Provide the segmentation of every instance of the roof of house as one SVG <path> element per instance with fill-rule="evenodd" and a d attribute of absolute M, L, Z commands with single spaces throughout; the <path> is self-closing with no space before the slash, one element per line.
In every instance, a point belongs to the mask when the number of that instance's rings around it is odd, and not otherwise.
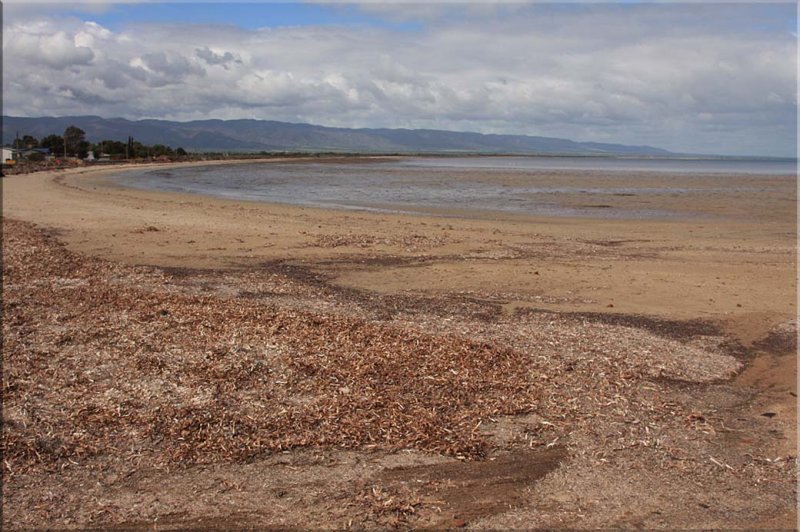
<path fill-rule="evenodd" d="M 9 146 L 2 146 L 3 151 L 8 151 L 17 152 L 22 155 L 29 155 L 33 153 L 49 154 L 50 152 L 49 148 L 22 148 L 18 150 L 16 148 Z"/>

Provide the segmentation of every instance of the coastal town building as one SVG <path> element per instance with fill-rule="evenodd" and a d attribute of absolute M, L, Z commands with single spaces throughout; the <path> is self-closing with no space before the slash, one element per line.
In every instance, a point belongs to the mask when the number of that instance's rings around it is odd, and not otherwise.
<path fill-rule="evenodd" d="M 52 158 L 49 148 L 30 148 L 16 149 L 12 147 L 3 146 L 2 149 L 2 159 L 0 159 L 3 164 L 12 164 L 19 160 L 26 159 L 32 155 L 37 154 L 41 154 L 46 159 Z"/>

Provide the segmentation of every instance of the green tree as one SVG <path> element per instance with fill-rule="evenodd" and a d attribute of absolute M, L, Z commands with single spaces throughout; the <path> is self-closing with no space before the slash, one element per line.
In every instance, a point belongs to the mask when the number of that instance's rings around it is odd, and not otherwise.
<path fill-rule="evenodd" d="M 178 147 L 176 150 L 176 155 L 180 157 L 184 157 L 188 155 L 187 151 L 183 148 L 182 147 Z"/>
<path fill-rule="evenodd" d="M 169 146 L 161 145 L 162 144 L 157 144 L 150 147 L 149 151 L 151 156 L 155 157 L 166 156 L 171 156 L 175 155 L 175 151 Z"/>
<path fill-rule="evenodd" d="M 27 149 L 38 148 L 39 146 L 39 140 L 34 137 L 30 135 L 24 135 L 21 140 L 21 146 Z"/>
<path fill-rule="evenodd" d="M 40 143 L 40 147 L 49 149 L 51 154 L 58 156 L 64 156 L 64 138 L 58 135 L 52 134 L 43 138 Z"/>
<path fill-rule="evenodd" d="M 149 147 L 131 138 L 129 148 L 129 158 L 144 158 L 148 157 L 149 153 Z"/>
<path fill-rule="evenodd" d="M 90 148 L 91 150 L 91 145 L 88 141 L 84 140 L 79 142 L 76 148 L 76 155 L 78 158 L 85 159 L 88 155 Z"/>
<path fill-rule="evenodd" d="M 81 157 L 82 158 L 87 156 L 89 145 L 85 137 L 85 132 L 81 129 L 71 124 L 64 132 L 64 139 L 66 146 L 67 154 L 73 156 Z"/>
<path fill-rule="evenodd" d="M 95 155 L 99 156 L 102 153 L 112 156 L 124 156 L 126 153 L 126 142 L 111 140 L 106 139 L 95 145 L 95 149 L 99 152 Z"/>

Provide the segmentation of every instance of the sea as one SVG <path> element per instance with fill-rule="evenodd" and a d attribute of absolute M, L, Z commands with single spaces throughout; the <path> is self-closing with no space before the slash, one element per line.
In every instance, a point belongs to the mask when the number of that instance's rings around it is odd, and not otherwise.
<path fill-rule="evenodd" d="M 400 213 L 431 213 L 448 216 L 469 213 L 509 213 L 526 215 L 613 218 L 668 218 L 687 214 L 656 208 L 641 208 L 651 197 L 657 205 L 659 196 L 671 198 L 696 195 L 755 194 L 784 190 L 794 194 L 796 187 L 797 161 L 785 159 L 673 159 L 597 157 L 541 157 L 483 156 L 464 157 L 343 158 L 332 161 L 297 160 L 199 166 L 145 167 L 117 174 L 113 177 L 122 186 L 163 191 L 199 194 L 235 200 L 280 203 L 313 207 Z M 636 207 L 626 208 L 624 202 L 614 201 L 610 206 L 598 202 L 602 198 L 637 197 Z"/>

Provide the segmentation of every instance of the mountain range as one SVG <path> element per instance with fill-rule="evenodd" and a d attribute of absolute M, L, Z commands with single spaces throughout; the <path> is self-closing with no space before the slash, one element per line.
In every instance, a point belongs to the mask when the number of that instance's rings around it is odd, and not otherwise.
<path fill-rule="evenodd" d="M 523 135 L 487 134 L 426 129 L 367 129 L 335 128 L 308 124 L 246 119 L 236 120 L 203 120 L 183 122 L 150 119 L 133 121 L 122 118 L 103 118 L 94 116 L 44 117 L 21 117 L 3 116 L 2 138 L 4 146 L 11 144 L 16 136 L 31 135 L 40 139 L 51 134 L 61 135 L 67 127 L 74 125 L 84 130 L 88 141 L 115 140 L 126 141 L 129 136 L 146 145 L 162 144 L 191 151 L 232 151 L 247 152 L 272 151 L 390 153 L 451 153 L 613 155 L 664 156 L 675 155 L 668 151 L 653 147 L 591 142 L 579 142 L 566 139 Z"/>

